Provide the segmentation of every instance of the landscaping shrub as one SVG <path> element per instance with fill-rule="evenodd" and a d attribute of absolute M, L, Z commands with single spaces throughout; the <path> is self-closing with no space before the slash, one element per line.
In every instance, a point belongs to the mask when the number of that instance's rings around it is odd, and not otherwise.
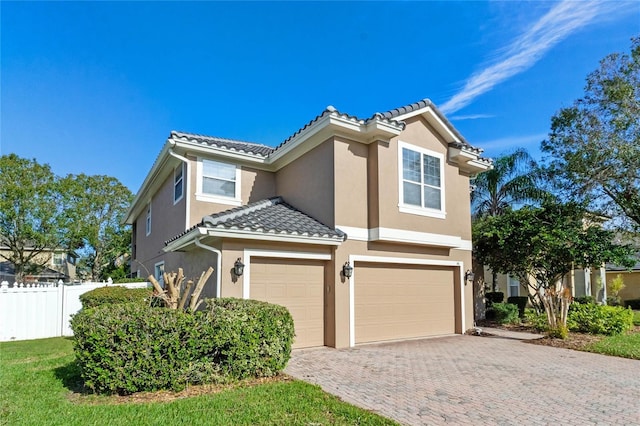
<path fill-rule="evenodd" d="M 219 383 L 242 378 L 272 376 L 283 370 L 289 360 L 294 331 L 291 315 L 284 307 L 251 300 L 217 299 L 210 303 L 210 310 L 193 313 L 149 306 L 140 303 L 108 304 L 82 310 L 72 318 L 71 326 L 74 332 L 74 348 L 76 359 L 86 386 L 96 392 L 125 394 L 163 389 L 180 390 L 188 384 Z"/>
<path fill-rule="evenodd" d="M 634 310 L 640 310 L 640 299 L 628 299 L 630 300 L 625 300 L 624 303 L 625 308 L 630 308 Z"/>
<path fill-rule="evenodd" d="M 633 325 L 633 311 L 629 309 L 625 309 L 621 307 L 607 306 L 592 304 L 571 304 L 568 315 L 567 324 L 572 331 L 576 331 L 594 334 L 615 335 L 630 330 Z"/>
<path fill-rule="evenodd" d="M 225 374 L 238 379 L 249 377 L 266 377 L 275 375 L 285 367 L 290 357 L 291 347 L 295 333 L 293 320 L 288 310 L 281 306 L 253 300 L 228 298 L 206 300 L 209 311 L 215 331 L 214 344 L 220 353 L 220 363 Z"/>
<path fill-rule="evenodd" d="M 634 310 L 633 313 L 633 324 L 636 326 L 640 326 L 640 310 Z"/>
<path fill-rule="evenodd" d="M 511 323 L 509 324 L 519 323 L 518 307 L 517 305 L 508 303 L 493 303 L 491 309 L 495 314 L 495 319 L 502 324 Z"/>
<path fill-rule="evenodd" d="M 619 298 L 614 296 L 608 296 L 606 299 L 606 304 L 609 306 L 621 306 L 621 302 Z"/>
<path fill-rule="evenodd" d="M 575 297 L 573 300 L 574 303 L 583 304 L 595 304 L 596 302 L 595 298 L 592 296 L 578 296 L 580 297 Z"/>
<path fill-rule="evenodd" d="M 525 309 L 528 302 L 528 297 L 526 296 L 512 296 L 507 298 L 507 303 L 517 305 L 518 309 L 518 313 L 520 318 L 524 318 Z"/>
<path fill-rule="evenodd" d="M 153 294 L 151 288 L 131 289 L 121 286 L 108 286 L 100 287 L 80 295 L 80 300 L 84 309 L 99 306 L 105 304 L 110 304 L 134 302 L 139 302 L 149 304 Z"/>
<path fill-rule="evenodd" d="M 486 307 L 489 308 L 491 307 L 493 303 L 502 303 L 504 299 L 504 293 L 502 292 L 486 292 L 485 295 L 486 303 Z"/>
<path fill-rule="evenodd" d="M 542 312 L 543 313 L 538 313 L 533 309 L 526 309 L 524 318 L 526 323 L 530 325 L 538 331 L 543 332 L 548 330 L 548 321 L 546 313 Z"/>

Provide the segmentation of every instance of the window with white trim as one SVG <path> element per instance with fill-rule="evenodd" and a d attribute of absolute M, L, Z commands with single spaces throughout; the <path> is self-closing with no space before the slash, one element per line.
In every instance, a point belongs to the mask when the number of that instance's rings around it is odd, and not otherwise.
<path fill-rule="evenodd" d="M 519 280 L 511 276 L 508 276 L 508 297 L 512 297 L 519 296 L 519 291 L 520 285 Z"/>
<path fill-rule="evenodd" d="M 154 276 L 160 285 L 164 288 L 164 276 L 163 278 L 164 270 L 164 262 L 159 262 L 154 265 Z"/>
<path fill-rule="evenodd" d="M 64 266 L 66 263 L 67 258 L 67 254 L 63 253 L 53 253 L 52 258 L 52 264 L 55 266 Z"/>
<path fill-rule="evenodd" d="M 174 169 L 174 204 L 181 200 L 183 198 L 184 188 L 184 164 L 182 163 Z"/>
<path fill-rule="evenodd" d="M 196 198 L 201 201 L 207 201 L 235 205 L 241 205 L 240 192 L 240 179 L 241 171 L 240 167 L 234 164 L 208 159 L 199 159 L 197 167 L 198 175 Z"/>
<path fill-rule="evenodd" d="M 401 212 L 417 214 L 441 218 L 445 217 L 444 204 L 444 158 L 442 154 L 400 142 L 398 151 L 399 159 L 400 202 L 399 206 Z"/>
<path fill-rule="evenodd" d="M 146 222 L 145 220 L 146 227 L 145 225 L 146 232 L 146 236 L 150 235 L 151 233 L 151 203 L 148 203 L 146 215 Z"/>

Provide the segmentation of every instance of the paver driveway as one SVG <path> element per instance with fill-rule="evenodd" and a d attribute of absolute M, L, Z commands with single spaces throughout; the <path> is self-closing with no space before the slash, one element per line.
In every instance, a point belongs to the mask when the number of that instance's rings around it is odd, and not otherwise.
<path fill-rule="evenodd" d="M 324 348 L 295 351 L 285 372 L 295 377 L 315 384 L 346 401 L 409 425 L 434 424 L 510 424 L 556 425 L 613 424 L 640 425 L 640 361 L 612 357 L 524 343 L 518 340 L 498 337 L 453 336 L 447 337 L 363 346 L 340 350 Z"/>

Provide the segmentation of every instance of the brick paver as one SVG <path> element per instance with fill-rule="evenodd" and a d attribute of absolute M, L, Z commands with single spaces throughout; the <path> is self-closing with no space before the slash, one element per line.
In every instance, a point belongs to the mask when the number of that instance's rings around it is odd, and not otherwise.
<path fill-rule="evenodd" d="M 439 338 L 361 346 L 349 349 L 320 348 L 294 351 L 285 372 L 297 378 L 320 385 L 323 389 L 355 405 L 374 411 L 408 425 L 456 424 L 539 425 L 583 425 L 587 424 L 640 425 L 640 361 L 530 344 L 512 338 L 467 336 L 452 336 Z"/>

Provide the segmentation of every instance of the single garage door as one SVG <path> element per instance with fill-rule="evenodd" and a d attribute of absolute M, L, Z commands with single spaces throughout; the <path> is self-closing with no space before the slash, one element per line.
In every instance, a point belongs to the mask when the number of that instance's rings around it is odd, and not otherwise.
<path fill-rule="evenodd" d="M 293 347 L 298 348 L 320 346 L 324 346 L 324 291 L 324 262 L 311 260 L 259 258 L 251 258 L 250 298 L 281 305 L 288 308 L 294 320 L 296 336 Z"/>
<path fill-rule="evenodd" d="M 454 269 L 445 267 L 366 263 L 355 262 L 354 318 L 355 322 L 355 343 L 361 343 L 432 336 L 455 333 Z"/>

